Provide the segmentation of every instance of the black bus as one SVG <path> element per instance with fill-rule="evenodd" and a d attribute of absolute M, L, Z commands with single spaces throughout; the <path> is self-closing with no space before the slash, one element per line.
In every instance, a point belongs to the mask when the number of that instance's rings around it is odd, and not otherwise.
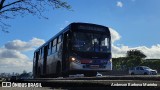
<path fill-rule="evenodd" d="M 72 23 L 69 25 L 41 46 L 34 52 L 33 65 L 33 74 L 35 78 L 46 77 L 52 77 L 67 76 L 70 74 L 83 74 L 87 76 L 94 75 L 98 72 L 104 71 L 102 72 L 104 72 L 112 70 L 112 65 L 111 44 L 111 36 L 109 28 L 101 25 L 86 23 Z"/>

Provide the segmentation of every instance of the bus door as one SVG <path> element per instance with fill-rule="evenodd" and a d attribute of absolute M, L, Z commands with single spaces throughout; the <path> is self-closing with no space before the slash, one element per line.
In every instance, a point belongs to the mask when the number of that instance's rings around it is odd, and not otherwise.
<path fill-rule="evenodd" d="M 48 49 L 48 45 L 44 47 L 44 51 L 43 62 L 43 75 L 47 74 L 46 73 L 46 67 L 47 61 Z"/>
<path fill-rule="evenodd" d="M 36 77 L 38 74 L 38 65 L 39 55 L 39 51 L 37 52 L 35 52 L 35 57 L 34 55 L 35 59 L 34 57 L 34 64 L 33 62 L 34 66 L 33 69 L 34 73 L 34 77 Z"/>
<path fill-rule="evenodd" d="M 67 62 L 69 61 L 67 61 L 68 55 L 69 51 L 68 53 L 69 50 L 68 47 L 69 49 L 69 32 L 65 32 L 67 33 L 64 33 L 63 38 L 63 44 L 62 57 L 62 71 L 66 71 L 68 66 Z"/>

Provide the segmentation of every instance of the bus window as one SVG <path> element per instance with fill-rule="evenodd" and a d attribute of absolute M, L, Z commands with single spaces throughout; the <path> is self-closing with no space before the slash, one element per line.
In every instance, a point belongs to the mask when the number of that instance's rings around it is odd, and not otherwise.
<path fill-rule="evenodd" d="M 110 46 L 108 45 L 109 43 L 109 39 L 107 38 L 105 38 L 105 45 L 103 46 Z"/>
<path fill-rule="evenodd" d="M 59 51 L 62 40 L 62 36 L 61 34 L 58 38 L 57 49 L 57 51 Z"/>
<path fill-rule="evenodd" d="M 57 42 L 57 39 L 54 39 L 53 42 L 53 46 L 55 46 Z"/>
<path fill-rule="evenodd" d="M 102 36 L 101 39 L 100 51 L 104 52 L 108 50 L 107 49 L 109 48 L 109 38 L 107 38 L 104 36 Z"/>
<path fill-rule="evenodd" d="M 54 39 L 53 42 L 52 49 L 52 53 L 55 53 L 56 51 L 56 47 L 57 39 Z"/>
<path fill-rule="evenodd" d="M 36 53 L 35 51 L 34 56 L 33 62 L 35 62 L 37 58 L 36 57 L 37 53 L 36 55 L 37 51 Z"/>
<path fill-rule="evenodd" d="M 61 34 L 58 38 L 58 43 L 62 42 L 62 36 Z"/>
<path fill-rule="evenodd" d="M 73 36 L 74 36 L 73 41 L 73 48 L 74 50 L 86 52 L 86 51 L 93 52 L 107 52 L 107 51 L 109 47 L 108 44 L 109 46 L 109 40 L 108 42 L 109 38 L 108 39 L 107 35 L 100 34 L 90 33 L 76 32 L 75 32 Z"/>
<path fill-rule="evenodd" d="M 44 47 L 42 47 L 41 54 L 41 58 L 45 57 L 44 56 Z"/>
<path fill-rule="evenodd" d="M 41 58 L 41 48 L 39 51 L 39 61 Z"/>
<path fill-rule="evenodd" d="M 39 52 L 38 50 L 35 54 L 36 61 L 37 60 L 39 60 Z"/>
<path fill-rule="evenodd" d="M 34 54 L 34 58 L 36 58 L 36 51 Z"/>
<path fill-rule="evenodd" d="M 52 52 L 51 50 L 52 44 L 52 42 L 50 42 L 48 46 L 48 54 L 49 56 Z"/>

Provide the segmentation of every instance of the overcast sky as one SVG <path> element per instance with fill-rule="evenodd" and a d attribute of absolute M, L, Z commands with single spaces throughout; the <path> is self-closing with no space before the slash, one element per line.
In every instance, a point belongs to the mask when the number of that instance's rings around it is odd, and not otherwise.
<path fill-rule="evenodd" d="M 126 51 L 133 49 L 140 49 L 143 53 L 147 55 L 147 58 L 151 58 L 160 59 L 160 4 L 159 6 L 160 0 L 67 0 L 72 7 L 73 11 L 71 11 L 64 9 L 58 9 L 46 11 L 45 14 L 49 19 L 48 20 L 44 19 L 40 19 L 34 16 L 28 15 L 23 18 L 19 17 L 11 20 L 7 20 L 8 24 L 10 24 L 11 28 L 7 29 L 11 32 L 8 34 L 0 32 L 1 39 L 0 40 L 0 72 L 22 72 L 23 70 L 32 71 L 32 65 L 33 51 L 37 48 L 69 24 L 73 22 L 80 22 L 93 23 L 103 25 L 111 28 L 112 38 L 112 51 L 113 57 L 122 57 L 126 55 Z"/>

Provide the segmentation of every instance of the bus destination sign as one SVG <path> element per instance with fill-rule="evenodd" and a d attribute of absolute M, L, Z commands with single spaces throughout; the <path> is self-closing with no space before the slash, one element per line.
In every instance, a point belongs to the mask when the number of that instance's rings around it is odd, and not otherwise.
<path fill-rule="evenodd" d="M 97 31 L 101 31 L 105 32 L 106 30 L 106 28 L 93 26 L 85 25 L 80 25 L 79 24 L 78 29 L 85 30 L 90 30 Z"/>

